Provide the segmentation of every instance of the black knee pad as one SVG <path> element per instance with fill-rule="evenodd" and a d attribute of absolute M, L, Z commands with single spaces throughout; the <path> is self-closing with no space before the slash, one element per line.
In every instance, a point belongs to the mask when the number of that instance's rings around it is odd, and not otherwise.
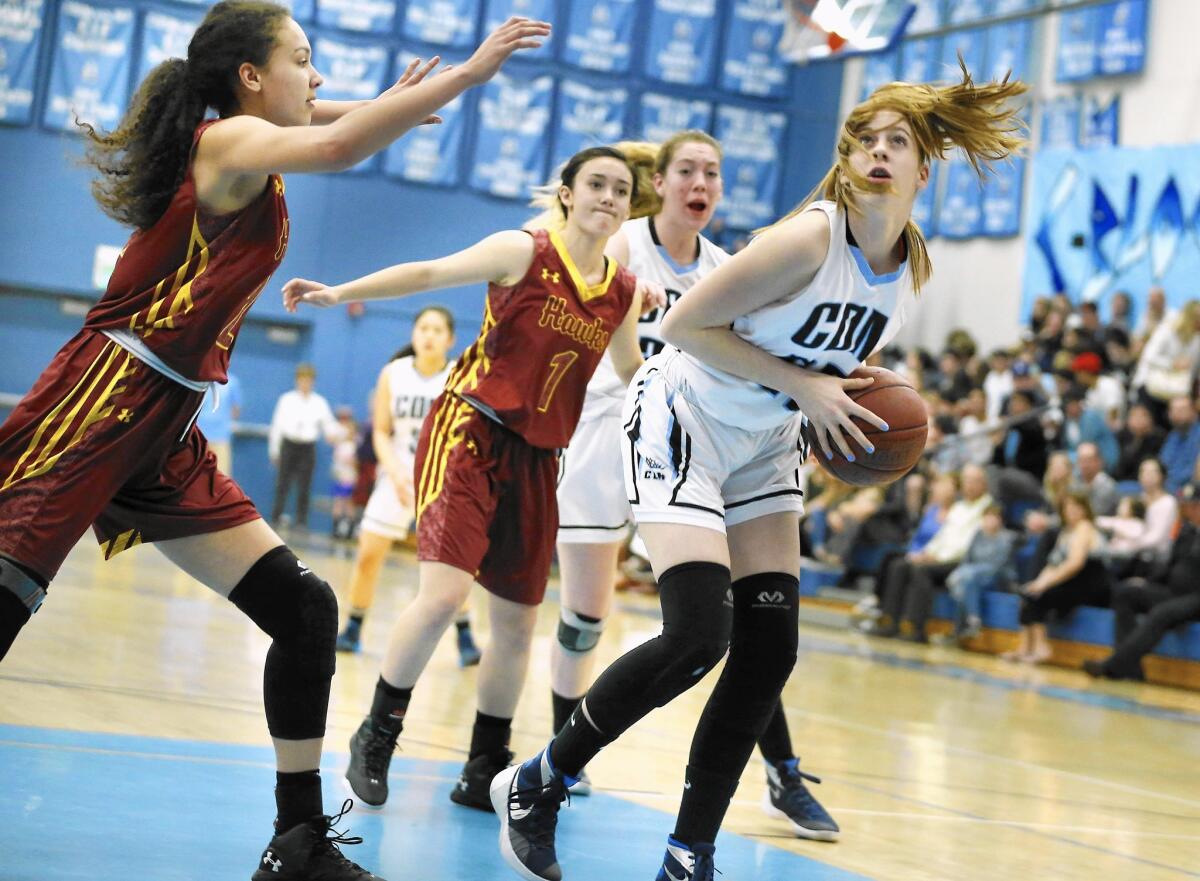
<path fill-rule="evenodd" d="M 663 614 L 662 634 L 653 642 L 659 660 L 656 668 L 640 687 L 655 699 L 655 706 L 662 706 L 690 687 L 718 664 L 729 648 L 734 611 L 729 569 L 721 565 L 702 561 L 671 566 L 659 579 L 660 602 Z"/>
<path fill-rule="evenodd" d="M 577 655 L 589 652 L 595 648 L 598 643 L 604 627 L 604 619 L 580 614 L 563 606 L 560 611 L 560 618 L 557 631 L 558 642 L 566 652 Z"/>
<path fill-rule="evenodd" d="M 337 602 L 332 589 L 297 558 L 289 548 L 282 546 L 268 552 L 254 564 L 230 594 L 229 599 L 273 639 L 264 673 L 264 695 L 269 727 L 273 736 L 285 739 L 305 739 L 323 736 L 328 703 L 329 685 L 335 669 L 335 645 L 338 621 Z"/>

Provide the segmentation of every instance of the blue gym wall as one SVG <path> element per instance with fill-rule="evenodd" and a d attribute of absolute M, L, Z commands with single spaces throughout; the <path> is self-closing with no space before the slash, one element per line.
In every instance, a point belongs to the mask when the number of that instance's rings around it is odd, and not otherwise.
<path fill-rule="evenodd" d="M 366 396 L 384 359 L 407 340 L 412 317 L 424 302 L 449 304 L 459 318 L 458 350 L 469 344 L 478 329 L 483 289 L 455 289 L 393 302 L 367 304 L 365 317 L 352 318 L 342 309 L 286 315 L 280 304 L 280 286 L 294 275 L 335 282 L 400 261 L 440 255 L 461 248 L 498 229 L 520 226 L 530 212 L 524 205 L 467 191 L 423 187 L 380 176 L 293 175 L 286 180 L 292 231 L 287 258 L 250 313 L 231 365 L 245 387 L 243 421 L 268 422 L 276 397 L 292 385 L 292 368 L 301 359 L 318 365 L 318 389 L 334 404 L 349 403 L 360 417 L 366 414 Z M 102 215 L 89 194 L 89 171 L 80 165 L 82 141 L 36 128 L 0 128 L 0 242 L 0 314 L 4 333 L 0 350 L 0 393 L 24 393 L 59 346 L 80 326 L 79 309 L 63 312 L 62 295 L 74 296 L 77 303 L 99 297 L 90 280 L 96 245 L 122 245 L 128 232 Z M 829 166 L 836 130 L 842 67 L 832 63 L 793 68 L 786 155 L 779 204 L 782 209 L 801 199 Z M 260 506 L 269 503 L 272 478 L 261 439 L 241 438 L 235 449 L 235 475 Z M 317 494 L 328 492 L 328 449 L 324 449 L 314 486 Z"/>

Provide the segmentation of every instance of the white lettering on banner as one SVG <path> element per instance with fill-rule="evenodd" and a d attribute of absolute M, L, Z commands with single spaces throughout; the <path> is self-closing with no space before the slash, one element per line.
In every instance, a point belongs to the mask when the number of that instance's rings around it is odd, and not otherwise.
<path fill-rule="evenodd" d="M 715 0 L 656 0 L 656 8 L 668 13 L 698 17 L 710 17 L 714 15 L 716 10 Z"/>
<path fill-rule="evenodd" d="M 450 0 L 428 0 L 422 5 L 410 1 L 406 15 L 408 32 L 424 40 L 439 43 L 455 43 L 470 36 L 474 28 L 474 15 L 459 15 L 459 4 Z"/>
<path fill-rule="evenodd" d="M 322 18 L 329 18 L 339 27 L 354 30 L 371 30 L 377 23 L 387 28 L 395 15 L 396 7 L 395 0 L 321 0 L 320 6 Z"/>
<path fill-rule="evenodd" d="M 11 3 L 7 2 L 0 6 L 0 38 L 26 44 L 31 42 L 40 27 L 42 14 L 42 0 L 27 0 L 23 3 Z"/>
<path fill-rule="evenodd" d="M 340 100 L 367 100 L 375 98 L 380 92 L 387 55 L 384 46 L 354 46 L 318 38 L 316 42 L 316 62 L 319 67 L 324 67 L 325 81 L 323 88 L 326 96 Z"/>

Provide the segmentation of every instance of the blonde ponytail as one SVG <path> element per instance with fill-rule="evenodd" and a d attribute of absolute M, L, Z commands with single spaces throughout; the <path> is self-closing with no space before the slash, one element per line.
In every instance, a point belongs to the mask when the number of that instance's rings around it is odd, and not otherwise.
<path fill-rule="evenodd" d="M 961 82 L 948 86 L 894 82 L 880 87 L 854 108 L 844 122 L 836 149 L 837 159 L 820 183 L 787 215 L 756 234 L 792 218 L 817 199 L 835 201 L 841 209 L 858 211 L 857 193 L 890 193 L 892 184 L 868 179 L 851 168 L 850 155 L 861 149 L 860 138 L 869 131 L 872 118 L 881 111 L 893 111 L 909 122 L 922 164 L 945 159 L 948 151 L 958 147 L 981 179 L 990 163 L 1006 159 L 1021 149 L 1026 142 L 1022 134 L 1026 127 L 1009 101 L 1029 90 L 1025 82 L 1005 80 L 976 86 L 960 55 Z M 932 271 L 924 236 L 918 225 L 910 218 L 903 231 L 914 290 L 918 292 Z"/>

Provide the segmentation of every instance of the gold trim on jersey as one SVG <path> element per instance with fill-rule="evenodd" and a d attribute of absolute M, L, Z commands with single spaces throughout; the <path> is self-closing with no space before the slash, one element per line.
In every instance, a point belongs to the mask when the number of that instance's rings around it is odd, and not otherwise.
<path fill-rule="evenodd" d="M 577 292 L 582 301 L 586 303 L 606 294 L 618 268 L 616 261 L 610 258 L 606 258 L 606 268 L 604 280 L 594 285 L 588 285 L 568 251 L 558 231 L 550 231 L 549 236 L 550 241 L 567 270 Z"/>
<path fill-rule="evenodd" d="M 64 453 L 80 442 L 88 428 L 111 415 L 115 407 L 111 400 L 126 391 L 127 387 L 121 382 L 136 372 L 141 362 L 110 340 L 105 344 L 70 392 L 42 419 L 29 444 L 0 489 L 5 489 L 22 480 L 44 474 L 51 470 Z M 80 422 L 79 417 L 88 401 L 95 398 Z M 73 425 L 75 430 L 64 444 L 63 440 Z"/>
<path fill-rule="evenodd" d="M 426 507 L 438 498 L 444 486 L 447 467 L 450 454 L 465 438 L 462 428 L 475 412 L 472 406 L 456 396 L 446 395 L 431 430 L 429 445 L 418 484 L 416 516 L 418 523 Z"/>
<path fill-rule="evenodd" d="M 137 529 L 128 529 L 102 545 L 105 560 L 110 559 L 117 554 L 134 547 L 142 542 L 142 535 Z"/>
<path fill-rule="evenodd" d="M 155 288 L 153 301 L 149 307 L 131 316 L 129 329 L 147 339 L 158 329 L 175 327 L 176 315 L 189 313 L 194 305 L 191 293 L 193 283 L 207 270 L 209 261 L 209 246 L 200 231 L 197 212 L 194 217 L 185 260 L 174 274 L 170 290 L 163 296 L 162 291 L 168 279 L 162 279 Z M 195 256 L 198 260 L 193 272 L 192 263 Z M 166 314 L 159 317 L 165 305 Z"/>
<path fill-rule="evenodd" d="M 485 313 L 480 332 L 475 341 L 463 354 L 448 377 L 444 388 L 458 396 L 471 391 L 478 386 L 481 375 L 486 375 L 490 368 L 490 360 L 484 351 L 488 335 L 496 325 L 496 321 L 492 313 L 489 294 L 485 299 Z"/>

